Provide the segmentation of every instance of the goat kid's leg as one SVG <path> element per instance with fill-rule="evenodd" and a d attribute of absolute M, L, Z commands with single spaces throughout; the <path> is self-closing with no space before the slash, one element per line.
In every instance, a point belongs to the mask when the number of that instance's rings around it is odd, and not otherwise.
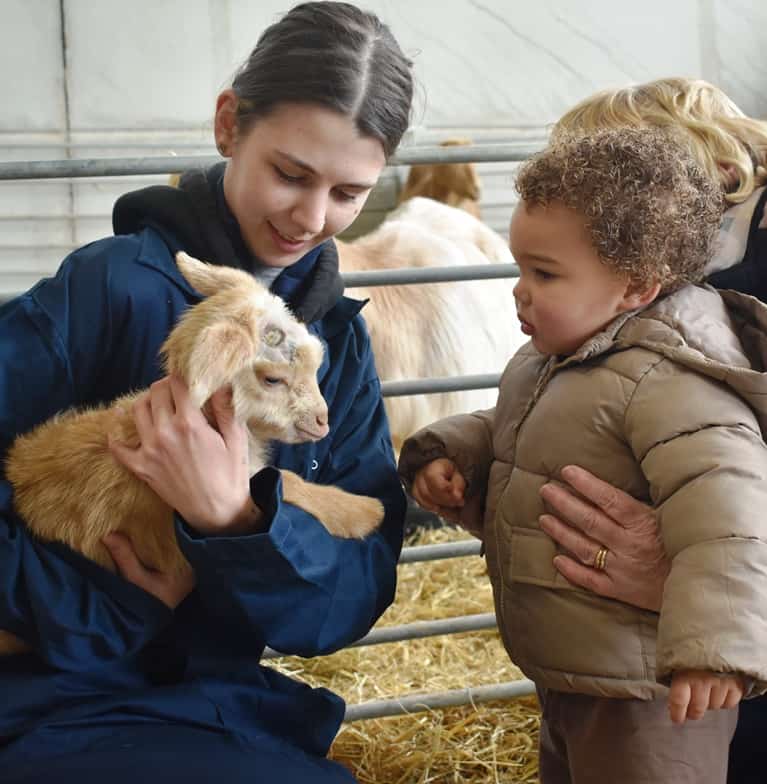
<path fill-rule="evenodd" d="M 324 525 L 331 535 L 343 538 L 364 538 L 380 525 L 384 517 L 384 508 L 380 501 L 371 497 L 349 493 L 336 487 L 308 482 L 293 472 L 282 470 L 284 500 L 315 516 Z"/>

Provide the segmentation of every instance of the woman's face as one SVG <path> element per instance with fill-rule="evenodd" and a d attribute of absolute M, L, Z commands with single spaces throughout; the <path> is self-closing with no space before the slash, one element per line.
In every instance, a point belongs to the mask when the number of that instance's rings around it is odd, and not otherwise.
<path fill-rule="evenodd" d="M 268 115 L 257 120 L 243 136 L 234 126 L 225 151 L 231 158 L 224 174 L 224 191 L 227 203 L 237 220 L 244 240 L 250 251 L 267 266 L 286 267 L 296 262 L 310 250 L 349 226 L 359 213 L 385 165 L 385 156 L 382 144 L 374 138 L 360 135 L 352 120 L 342 114 L 314 104 L 280 104 Z M 217 113 L 216 133 L 219 141 L 219 113 L 227 110 L 227 103 L 220 98 Z"/>

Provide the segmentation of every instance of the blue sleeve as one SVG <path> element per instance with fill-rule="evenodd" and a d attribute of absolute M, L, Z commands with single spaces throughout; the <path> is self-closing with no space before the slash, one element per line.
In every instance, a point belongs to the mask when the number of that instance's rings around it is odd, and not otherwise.
<path fill-rule="evenodd" d="M 405 499 L 397 473 L 378 379 L 370 355 L 363 362 L 363 374 L 369 379 L 361 385 L 341 425 L 334 434 L 329 456 L 321 470 L 320 481 L 354 492 L 379 498 L 387 511 L 380 529 L 363 540 L 333 538 L 315 517 L 283 500 L 280 474 L 275 468 L 265 468 L 250 481 L 253 500 L 266 514 L 270 524 L 267 532 L 245 537 L 198 537 L 179 520 L 176 531 L 183 552 L 196 569 L 200 596 L 209 612 L 236 634 L 237 644 L 257 650 L 265 644 L 282 652 L 310 656 L 333 651 L 365 635 L 394 597 L 397 562 L 402 542 Z"/>
<path fill-rule="evenodd" d="M 11 486 L 0 477 L 0 628 L 13 633 L 31 645 L 46 662 L 63 669 L 91 668 L 97 660 L 112 658 L 136 650 L 153 637 L 171 618 L 171 612 L 155 598 L 69 551 L 36 541 L 13 511 Z M 4 455 L 16 435 L 51 417 L 56 412 L 84 402 L 78 387 L 88 388 L 90 379 L 96 384 L 105 355 L 96 351 L 97 337 L 104 339 L 106 305 L 104 296 L 96 296 L 99 284 L 88 265 L 80 275 L 73 264 L 65 264 L 56 278 L 41 282 L 30 292 L 0 307 L 0 455 Z"/>

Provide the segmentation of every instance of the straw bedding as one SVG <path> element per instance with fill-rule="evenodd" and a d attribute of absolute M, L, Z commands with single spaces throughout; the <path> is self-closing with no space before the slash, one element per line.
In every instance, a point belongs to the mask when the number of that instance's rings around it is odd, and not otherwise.
<path fill-rule="evenodd" d="M 536 754 L 540 714 L 534 697 L 416 713 L 407 716 L 365 720 L 343 725 L 329 755 L 348 767 L 361 784 L 423 784 L 457 782 L 469 784 L 532 784 L 538 782 Z M 342 695 L 349 704 L 404 695 L 487 685 L 524 677 L 508 660 L 496 629 L 348 649 L 326 657 L 306 660 L 288 656 L 271 662 L 278 669 L 315 686 L 324 686 Z M 492 595 L 483 559 L 475 556 L 400 566 L 396 600 L 379 622 L 377 627 L 493 611 Z M 407 544 L 428 544 L 469 538 L 464 532 L 449 528 L 416 532 Z"/>

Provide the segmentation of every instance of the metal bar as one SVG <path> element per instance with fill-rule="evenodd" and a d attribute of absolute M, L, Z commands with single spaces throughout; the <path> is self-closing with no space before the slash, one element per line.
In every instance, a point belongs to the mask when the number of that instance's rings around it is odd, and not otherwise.
<path fill-rule="evenodd" d="M 350 644 L 345 648 L 359 647 L 417 639 L 442 635 L 479 631 L 497 628 L 496 615 L 492 612 L 427 621 L 419 621 L 405 624 L 374 629 L 365 636 Z M 284 654 L 267 647 L 263 654 L 262 659 L 281 658 Z"/>
<path fill-rule="evenodd" d="M 391 397 L 420 394 L 427 394 L 495 388 L 499 386 L 501 374 L 482 374 L 453 377 L 416 379 L 396 381 L 387 381 L 382 383 L 382 392 L 384 397 Z"/>
<path fill-rule="evenodd" d="M 77 129 L 66 137 L 55 135 L 62 133 L 55 129 L 32 131 L 21 128 L 7 128 L 0 131 L 0 148 L 13 149 L 58 149 L 65 147 L 72 149 L 157 149 L 167 152 L 174 152 L 178 149 L 193 149 L 209 152 L 213 151 L 213 142 L 209 135 L 203 135 L 196 129 L 161 129 L 138 131 L 134 128 L 105 128 L 97 130 Z M 546 127 L 533 126 L 516 126 L 440 128 L 424 132 L 422 128 L 418 133 L 418 137 L 404 143 L 402 147 L 417 148 L 439 144 L 444 138 L 455 137 L 470 138 L 473 145 L 482 145 L 500 143 L 545 145 L 549 134 Z M 71 136 L 77 136 L 77 141 L 72 140 Z M 112 140 L 103 141 L 111 136 Z"/>
<path fill-rule="evenodd" d="M 519 272 L 517 264 L 504 264 L 468 265 L 422 268 L 400 268 L 378 271 L 363 271 L 352 273 L 342 273 L 345 288 L 366 287 L 375 287 L 391 285 L 403 285 L 457 281 L 497 279 L 519 277 Z M 59 250 L 63 253 L 70 253 L 72 248 L 68 246 L 51 245 L 39 246 L 24 246 L 0 245 L 0 249 L 22 251 L 32 247 L 38 250 Z"/>
<path fill-rule="evenodd" d="M 219 155 L 185 155 L 181 156 L 155 156 L 75 159 L 66 160 L 0 162 L 0 180 L 67 178 L 76 178 L 90 176 L 122 176 L 138 174 L 167 174 L 197 167 L 206 167 L 222 160 Z M 446 147 L 442 146 L 411 147 L 402 149 L 389 160 L 389 166 L 420 164 L 489 162 L 523 161 L 540 148 L 540 144 L 513 144 L 505 143 Z"/>
<path fill-rule="evenodd" d="M 484 686 L 419 695 L 411 695 L 393 699 L 371 701 L 348 706 L 343 721 L 352 722 L 366 719 L 405 715 L 412 713 L 435 709 L 466 705 L 498 700 L 507 700 L 535 694 L 535 684 L 528 679 Z"/>
<path fill-rule="evenodd" d="M 501 263 L 502 264 L 461 265 L 442 267 L 416 268 L 397 268 L 385 270 L 372 270 L 342 273 L 345 287 L 399 285 L 456 281 L 508 278 L 520 276 L 517 264 Z"/>
<path fill-rule="evenodd" d="M 465 541 L 407 547 L 403 548 L 398 564 L 404 564 L 452 558 L 457 557 L 479 555 L 481 551 L 481 542 L 477 540 L 465 540 Z"/>
<path fill-rule="evenodd" d="M 412 622 L 412 623 L 374 629 L 358 641 L 347 647 L 357 647 L 403 641 L 443 635 L 487 630 L 497 628 L 496 614 L 491 612 L 442 619 Z"/>
<path fill-rule="evenodd" d="M 384 381 L 381 385 L 383 397 L 393 397 L 423 394 L 435 394 L 462 391 L 497 388 L 499 386 L 501 374 L 478 374 L 452 377 L 430 378 L 390 381 Z M 13 298 L 14 294 L 0 294 L 0 305 Z"/>
<path fill-rule="evenodd" d="M 190 155 L 185 156 L 157 156 L 110 158 L 89 158 L 62 160 L 4 162 L 0 163 L 0 180 L 45 179 L 120 176 L 143 174 L 163 175 L 197 167 L 206 167 L 222 160 L 218 155 Z"/>

